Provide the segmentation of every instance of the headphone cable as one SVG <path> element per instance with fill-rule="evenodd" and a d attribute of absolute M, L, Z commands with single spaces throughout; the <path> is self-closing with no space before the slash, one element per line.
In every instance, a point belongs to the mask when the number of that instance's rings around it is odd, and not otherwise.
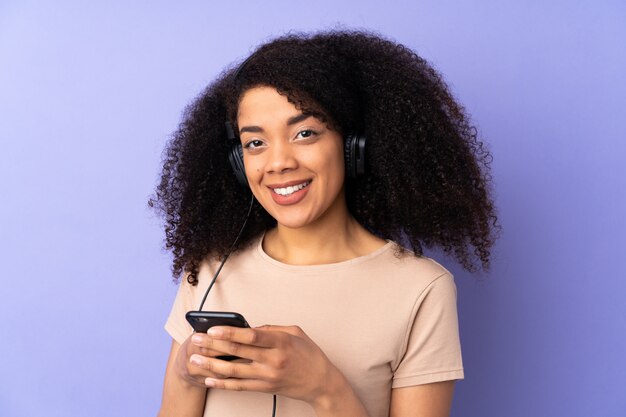
<path fill-rule="evenodd" d="M 277 398 L 276 394 L 273 394 L 273 406 L 272 417 L 275 417 L 276 413 Z"/>
<path fill-rule="evenodd" d="M 226 261 L 232 252 L 241 236 L 242 235 L 250 215 L 253 207 L 254 201 L 254 195 L 252 195 L 249 208 L 242 226 L 237 236 L 226 255 L 219 266 L 206 291 L 200 305 L 198 311 L 201 311 L 206 299 Z"/>
<path fill-rule="evenodd" d="M 228 252 L 220 264 L 212 280 L 205 293 L 198 310 L 201 311 L 204 304 L 207 298 L 209 293 L 213 286 L 226 261 L 232 252 L 241 236 L 242 235 L 252 210 L 254 202 L 254 196 L 252 195 L 249 208 L 242 226 L 236 238 L 230 248 Z M 276 416 L 277 397 L 273 393 L 273 402 L 272 417 Z"/>

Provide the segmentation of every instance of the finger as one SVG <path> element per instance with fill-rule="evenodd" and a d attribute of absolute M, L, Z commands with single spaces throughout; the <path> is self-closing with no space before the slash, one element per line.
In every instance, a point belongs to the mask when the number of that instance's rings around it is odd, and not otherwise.
<path fill-rule="evenodd" d="M 267 348 L 271 348 L 277 346 L 280 341 L 276 333 L 253 328 L 242 328 L 227 326 L 217 326 L 207 330 L 207 335 L 215 339 L 223 340 L 227 340 L 241 344 Z"/>
<path fill-rule="evenodd" d="M 188 370 L 190 375 L 203 384 L 205 378 L 210 377 L 217 378 L 221 379 L 227 376 L 213 371 L 212 371 L 205 366 L 207 360 L 211 359 L 210 358 L 198 355 L 192 355 L 190 358 Z"/>
<path fill-rule="evenodd" d="M 190 349 L 189 353 L 191 354 L 196 353 L 205 356 L 214 357 L 223 355 L 229 352 L 226 352 L 215 347 L 215 339 L 209 336 L 205 333 L 197 333 L 192 336 L 191 341 Z"/>
<path fill-rule="evenodd" d="M 212 350 L 220 353 L 216 355 L 209 355 L 213 357 L 225 355 L 230 355 L 256 362 L 260 362 L 262 363 L 266 362 L 268 348 L 261 347 L 239 343 L 228 340 L 224 340 L 212 339 Z"/>
<path fill-rule="evenodd" d="M 247 391 L 266 392 L 270 393 L 273 392 L 272 386 L 267 382 L 261 380 L 249 379 L 238 379 L 234 378 L 226 379 L 219 379 L 207 378 L 205 381 L 205 385 L 210 388 L 215 388 L 236 391 Z"/>
<path fill-rule="evenodd" d="M 220 356 L 224 354 L 224 352 L 218 351 L 220 350 L 205 348 L 198 348 L 198 353 L 203 356 L 211 357 L 215 357 Z"/>
<path fill-rule="evenodd" d="M 205 333 L 194 333 L 191 338 L 191 342 L 193 346 L 200 348 L 209 349 L 211 348 L 212 341 L 210 337 Z"/>
<path fill-rule="evenodd" d="M 259 364 L 254 362 L 246 362 L 240 361 L 238 362 L 228 361 L 212 358 L 205 358 L 202 367 L 208 371 L 221 375 L 227 378 L 250 379 L 268 380 L 267 376 L 268 372 L 265 366 Z"/>

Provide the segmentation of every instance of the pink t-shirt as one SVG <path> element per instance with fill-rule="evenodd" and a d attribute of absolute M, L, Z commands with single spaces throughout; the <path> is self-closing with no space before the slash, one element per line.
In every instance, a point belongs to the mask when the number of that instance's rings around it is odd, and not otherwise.
<path fill-rule="evenodd" d="M 399 255 L 396 244 L 392 242 L 365 256 L 333 264 L 297 266 L 280 263 L 264 253 L 260 238 L 248 248 L 230 255 L 202 310 L 239 312 L 252 327 L 268 324 L 300 326 L 346 377 L 372 417 L 388 417 L 391 389 L 441 381 L 464 379 L 456 304 L 456 287 L 452 276 L 444 267 L 427 257 L 416 257 L 409 252 Z M 192 286 L 183 278 L 165 329 L 181 345 L 194 331 L 184 318 L 187 311 L 196 310 L 218 265 L 217 261 L 205 261 L 200 265 L 198 286 Z M 204 416 L 239 417 L 271 415 L 272 394 L 211 389 L 208 393 Z M 300 401 L 278 395 L 276 415 L 282 417 L 316 417 L 312 407 Z"/>

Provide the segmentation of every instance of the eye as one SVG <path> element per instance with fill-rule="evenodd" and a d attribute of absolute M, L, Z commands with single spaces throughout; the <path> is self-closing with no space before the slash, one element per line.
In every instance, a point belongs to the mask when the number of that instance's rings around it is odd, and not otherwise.
<path fill-rule="evenodd" d="M 254 139 L 247 142 L 243 145 L 243 148 L 250 149 L 255 149 L 260 147 L 264 145 L 263 141 L 256 139 Z"/>
<path fill-rule="evenodd" d="M 299 131 L 295 138 L 309 138 L 314 136 L 317 135 L 317 132 L 311 129 L 306 129 Z"/>

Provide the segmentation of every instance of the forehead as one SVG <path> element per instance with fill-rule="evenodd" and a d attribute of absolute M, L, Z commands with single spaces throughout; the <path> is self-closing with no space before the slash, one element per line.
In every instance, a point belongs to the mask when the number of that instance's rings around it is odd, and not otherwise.
<path fill-rule="evenodd" d="M 244 121 L 259 121 L 265 119 L 288 118 L 302 113 L 293 104 L 289 102 L 286 96 L 279 94 L 275 88 L 266 86 L 261 86 L 252 88 L 246 91 L 241 98 L 239 103 L 237 117 L 240 123 Z"/>

